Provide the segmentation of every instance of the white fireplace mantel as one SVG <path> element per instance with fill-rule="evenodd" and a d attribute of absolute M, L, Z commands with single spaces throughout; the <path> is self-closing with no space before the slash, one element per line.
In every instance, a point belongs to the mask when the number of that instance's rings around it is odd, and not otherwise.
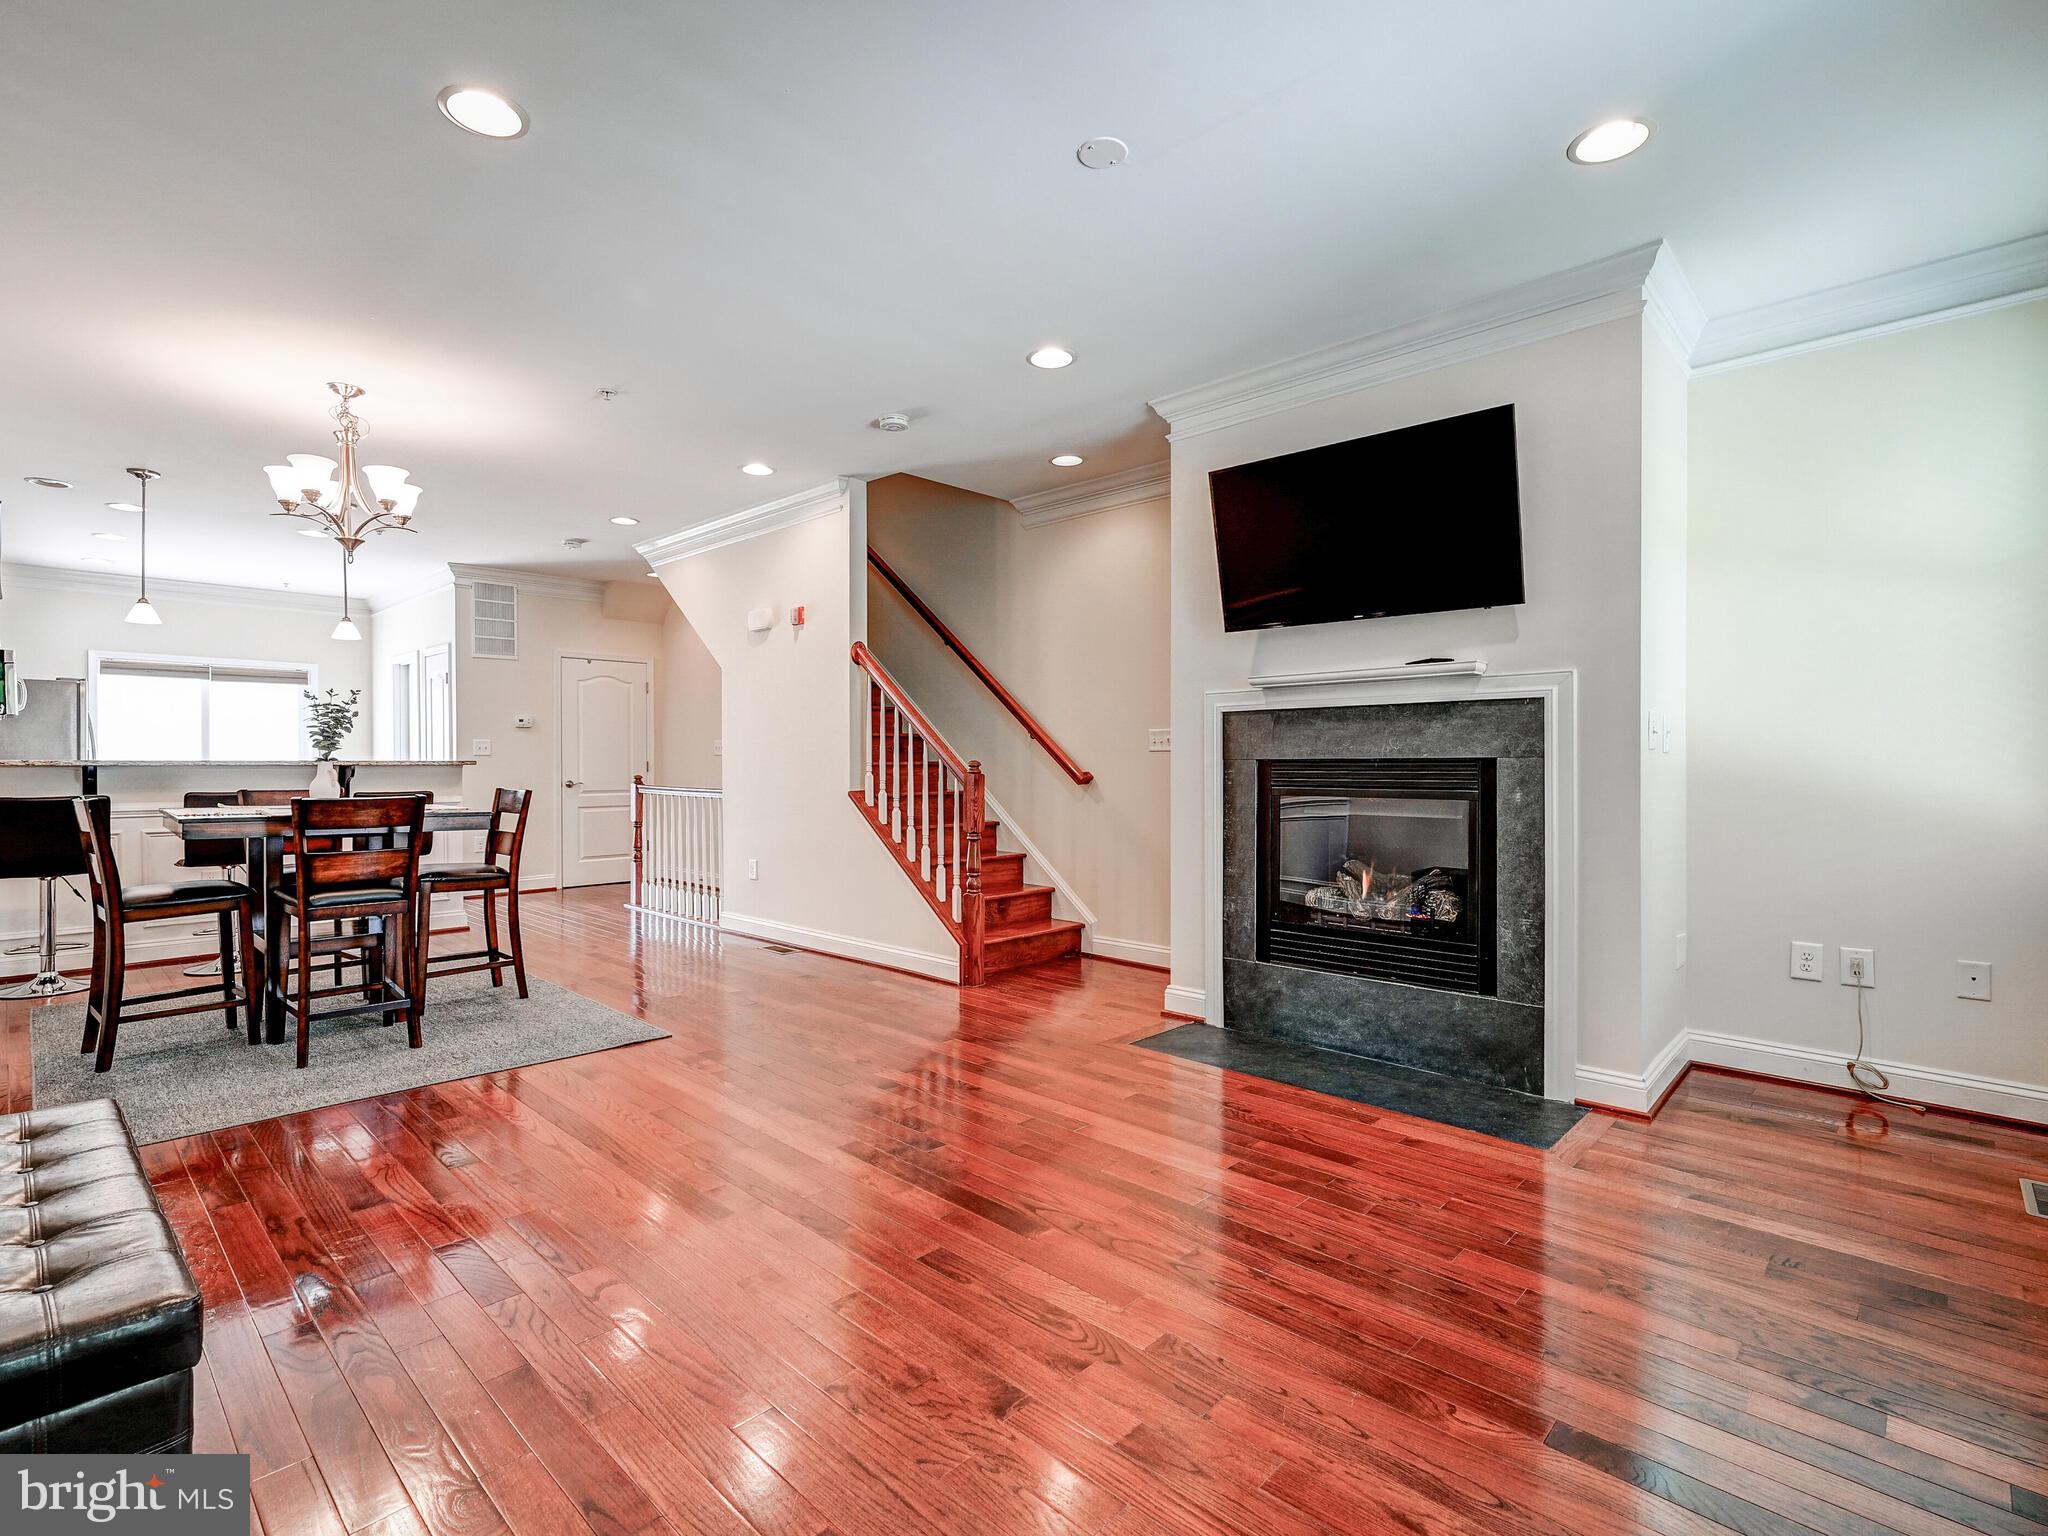
<path fill-rule="evenodd" d="M 1569 1102 L 1575 1097 L 1579 1027 L 1579 829 L 1577 769 L 1576 673 L 1571 670 L 1486 674 L 1483 662 L 1456 662 L 1250 680 L 1257 686 L 1204 693 L 1203 792 L 1204 799 L 1205 1013 L 1210 1024 L 1223 1025 L 1223 721 L 1230 712 L 1525 698 L 1545 700 L 1545 1037 L 1544 1090 L 1547 1097 Z"/>

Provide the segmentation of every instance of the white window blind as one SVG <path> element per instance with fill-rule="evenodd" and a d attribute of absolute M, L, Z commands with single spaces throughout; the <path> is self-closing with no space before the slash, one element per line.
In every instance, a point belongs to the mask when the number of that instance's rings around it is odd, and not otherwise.
<path fill-rule="evenodd" d="M 307 757 L 302 696 L 314 675 L 308 666 L 164 658 L 106 658 L 92 657 L 94 725 L 98 756 L 113 759 L 226 761 L 291 760 Z"/>
<path fill-rule="evenodd" d="M 472 655 L 481 658 L 517 658 L 516 588 L 512 584 L 477 581 L 472 585 Z"/>

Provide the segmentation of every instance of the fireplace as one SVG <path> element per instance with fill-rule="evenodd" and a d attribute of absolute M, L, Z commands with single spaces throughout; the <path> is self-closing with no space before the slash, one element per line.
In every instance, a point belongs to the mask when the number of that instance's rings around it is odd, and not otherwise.
<path fill-rule="evenodd" d="M 1483 996 L 1495 995 L 1495 764 L 1492 758 L 1265 760 L 1259 764 L 1257 960 Z"/>

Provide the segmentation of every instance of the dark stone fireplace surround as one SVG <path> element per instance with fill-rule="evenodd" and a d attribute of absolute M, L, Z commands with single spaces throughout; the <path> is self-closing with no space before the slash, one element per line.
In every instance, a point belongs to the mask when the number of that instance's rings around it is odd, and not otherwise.
<path fill-rule="evenodd" d="M 1226 1026 L 1256 1036 L 1337 1050 L 1534 1095 L 1544 1092 L 1544 701 L 1531 698 L 1378 704 L 1228 712 L 1223 718 L 1223 1018 Z M 1490 757 L 1495 762 L 1496 889 L 1496 996 L 1482 996 L 1258 961 L 1257 957 L 1259 765 L 1262 760 L 1356 760 Z"/>

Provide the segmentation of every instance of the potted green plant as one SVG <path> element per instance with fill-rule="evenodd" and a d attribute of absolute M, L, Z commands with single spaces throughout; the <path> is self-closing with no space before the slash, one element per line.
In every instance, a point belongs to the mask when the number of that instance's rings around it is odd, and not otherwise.
<path fill-rule="evenodd" d="M 317 757 L 315 776 L 308 790 L 312 798 L 339 798 L 341 793 L 338 772 L 333 759 L 342 742 L 353 727 L 359 714 L 360 689 L 352 689 L 343 700 L 335 689 L 329 688 L 323 697 L 305 689 L 308 736 Z"/>

